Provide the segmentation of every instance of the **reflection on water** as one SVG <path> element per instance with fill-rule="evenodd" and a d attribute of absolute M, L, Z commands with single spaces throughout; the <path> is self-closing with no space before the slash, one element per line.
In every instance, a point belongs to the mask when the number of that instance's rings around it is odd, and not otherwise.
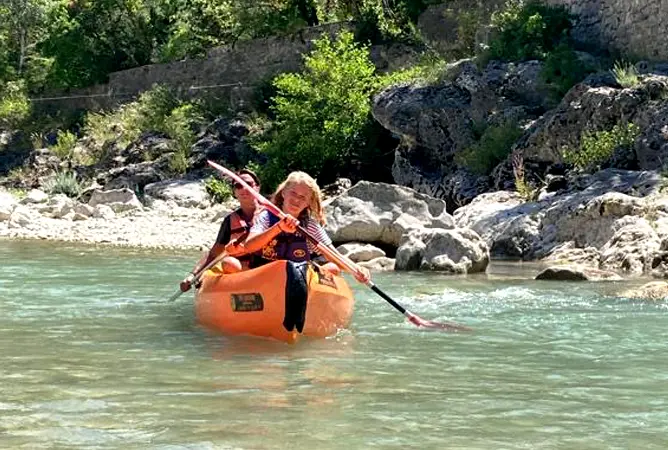
<path fill-rule="evenodd" d="M 294 345 L 242 337 L 228 338 L 209 333 L 195 324 L 189 295 L 169 304 L 165 302 L 196 256 L 0 241 L 0 380 L 0 448 L 54 448 L 267 449 L 305 447 L 328 449 L 375 448 L 556 449 L 665 448 L 668 442 L 667 324 L 665 302 L 630 301 L 615 296 L 630 283 L 574 284 L 529 281 L 541 268 L 531 264 L 497 263 L 487 275 L 456 277 L 410 273 L 378 275 L 374 281 L 402 304 L 427 319 L 456 321 L 474 327 L 473 333 L 451 334 L 419 330 L 368 289 L 355 285 L 357 304 L 351 328 L 328 340 L 307 340 Z"/>

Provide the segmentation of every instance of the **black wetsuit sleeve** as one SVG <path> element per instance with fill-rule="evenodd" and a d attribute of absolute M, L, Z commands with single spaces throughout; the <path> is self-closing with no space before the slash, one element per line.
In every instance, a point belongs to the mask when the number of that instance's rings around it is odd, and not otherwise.
<path fill-rule="evenodd" d="M 216 239 L 216 244 L 224 246 L 230 242 L 231 236 L 231 220 L 229 215 L 226 216 L 221 225 L 218 235 Z"/>

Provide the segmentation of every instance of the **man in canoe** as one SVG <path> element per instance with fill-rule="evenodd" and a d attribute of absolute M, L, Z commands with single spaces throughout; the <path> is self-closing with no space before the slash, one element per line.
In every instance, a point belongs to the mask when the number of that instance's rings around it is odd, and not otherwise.
<path fill-rule="evenodd" d="M 322 244 L 331 245 L 331 240 L 324 229 L 325 220 L 321 192 L 315 180 L 305 172 L 291 172 L 284 182 L 279 185 L 272 198 L 272 202 L 286 214 L 285 219 L 280 219 L 266 209 L 258 213 L 246 241 L 239 245 L 231 245 L 227 247 L 231 253 L 255 254 L 249 267 L 256 267 L 274 260 L 282 259 L 298 262 L 311 260 L 318 256 L 316 247 L 297 231 L 297 226 L 301 225 Z M 371 278 L 368 269 L 360 267 L 358 272 L 353 274 L 358 281 L 365 283 Z M 319 268 L 334 274 L 340 274 L 341 268 L 334 262 L 327 262 Z"/>
<path fill-rule="evenodd" d="M 190 289 L 195 279 L 195 274 L 225 251 L 229 243 L 231 248 L 236 241 L 241 241 L 247 236 L 252 226 L 257 204 L 253 195 L 249 192 L 239 183 L 235 183 L 233 187 L 234 196 L 238 199 L 240 206 L 224 218 L 215 242 L 209 251 L 195 266 L 191 272 L 180 284 L 181 291 L 185 292 Z M 249 268 L 253 254 L 246 254 L 237 257 L 225 256 L 222 261 L 222 268 L 224 273 L 234 273 Z M 258 177 L 252 170 L 242 169 L 237 173 L 249 186 L 260 192 L 260 182 Z"/>

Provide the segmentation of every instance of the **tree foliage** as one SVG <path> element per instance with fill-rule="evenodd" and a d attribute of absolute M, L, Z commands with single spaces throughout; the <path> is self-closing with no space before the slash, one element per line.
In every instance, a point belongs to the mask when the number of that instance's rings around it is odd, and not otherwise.
<path fill-rule="evenodd" d="M 409 34 L 413 22 L 432 0 L 4 0 L 0 5 L 0 82 L 24 80 L 29 91 L 35 92 L 44 86 L 62 88 L 81 87 L 105 82 L 111 72 L 158 62 L 165 62 L 201 56 L 211 47 L 233 43 L 240 39 L 249 39 L 293 32 L 303 27 L 341 20 L 354 20 L 359 26 L 358 38 L 364 41 L 378 41 L 390 36 Z"/>
<path fill-rule="evenodd" d="M 487 58 L 512 61 L 521 61 L 531 59 L 544 59 L 561 44 L 568 41 L 572 26 L 570 13 L 563 7 L 547 5 L 538 0 L 508 0 L 504 8 L 492 15 L 492 24 L 495 29 L 495 37 L 490 41 Z"/>
<path fill-rule="evenodd" d="M 30 85 L 42 85 L 51 62 L 39 52 L 38 46 L 48 35 L 48 21 L 55 4 L 53 0 L 4 0 L 0 6 L 0 83 L 10 81 L 24 80 Z"/>
<path fill-rule="evenodd" d="M 305 58 L 305 67 L 301 73 L 279 75 L 274 82 L 277 93 L 273 100 L 272 109 L 275 115 L 274 127 L 258 148 L 268 156 L 268 164 L 263 171 L 266 184 L 275 184 L 288 172 L 294 170 L 304 170 L 319 178 L 321 182 L 330 181 L 352 167 L 370 163 L 377 154 L 374 139 L 373 121 L 370 115 L 371 107 L 370 97 L 380 83 L 370 60 L 367 47 L 356 43 L 352 33 L 344 32 L 333 42 L 326 37 L 316 41 L 314 51 Z"/>
<path fill-rule="evenodd" d="M 154 38 L 151 21 L 151 10 L 143 0 L 93 0 L 65 3 L 61 3 L 51 13 L 51 33 L 40 45 L 43 55 L 53 58 L 54 63 L 49 79 L 52 85 L 60 87 L 84 86 L 105 81 L 108 74 L 115 71 L 147 64 L 151 62 Z"/>

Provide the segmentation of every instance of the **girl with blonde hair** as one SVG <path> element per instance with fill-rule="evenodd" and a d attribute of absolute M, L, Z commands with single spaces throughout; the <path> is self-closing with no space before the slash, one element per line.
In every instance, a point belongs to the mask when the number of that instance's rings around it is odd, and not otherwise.
<path fill-rule="evenodd" d="M 267 210 L 262 210 L 256 217 L 247 240 L 239 246 L 239 251 L 246 253 L 257 253 L 250 267 L 256 267 L 274 260 L 284 259 L 296 262 L 312 260 L 318 253 L 317 248 L 296 230 L 299 225 L 324 245 L 331 245 L 332 241 L 324 229 L 325 221 L 321 192 L 315 180 L 305 172 L 296 171 L 289 174 L 287 178 L 278 187 L 272 197 L 272 202 L 286 214 L 282 220 Z M 322 265 L 321 269 L 337 274 L 342 269 L 332 261 Z M 368 270 L 360 267 L 360 272 L 353 274 L 360 282 L 365 283 L 370 277 Z"/>

